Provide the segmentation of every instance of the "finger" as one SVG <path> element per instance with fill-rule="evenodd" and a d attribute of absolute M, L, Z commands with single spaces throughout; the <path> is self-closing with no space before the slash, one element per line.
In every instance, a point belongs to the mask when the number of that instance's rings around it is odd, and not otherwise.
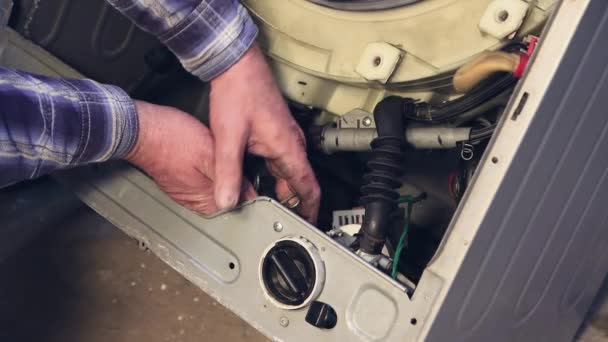
<path fill-rule="evenodd" d="M 217 205 L 220 209 L 229 209 L 235 207 L 239 199 L 242 181 L 242 167 L 243 159 L 247 137 L 247 130 L 244 122 L 228 122 L 225 120 L 216 124 L 212 123 L 215 140 L 215 197 Z"/>
<path fill-rule="evenodd" d="M 169 187 L 160 186 L 166 192 L 179 204 L 189 209 L 204 215 L 207 216 L 217 213 L 219 210 L 215 202 L 213 191 L 213 182 L 207 177 L 203 176 L 194 183 L 188 191 L 176 190 Z"/>
<path fill-rule="evenodd" d="M 208 199 L 206 198 L 193 198 L 188 201 L 183 201 L 179 204 L 189 209 L 197 212 L 205 216 L 209 216 L 218 212 L 219 210 L 217 207 L 213 198 Z"/>
<path fill-rule="evenodd" d="M 301 201 L 296 192 L 290 188 L 286 180 L 282 179 L 278 179 L 276 183 L 275 191 L 278 199 L 281 204 L 290 209 L 297 209 L 301 203 Z"/>
<path fill-rule="evenodd" d="M 310 222 L 314 224 L 317 219 L 320 201 L 320 189 L 315 176 L 305 156 L 303 149 L 300 153 L 288 153 L 277 159 L 269 163 L 270 168 L 275 177 L 282 178 L 288 186 L 284 187 L 281 183 L 280 179 L 277 182 L 277 194 L 284 197 L 287 190 L 285 188 L 293 190 L 297 195 L 301 201 L 298 211 L 300 215 Z"/>
<path fill-rule="evenodd" d="M 257 193 L 254 188 L 252 184 L 247 180 L 244 179 L 242 183 L 241 194 L 241 200 L 244 201 L 248 201 L 253 200 L 257 197 Z"/>
<path fill-rule="evenodd" d="M 294 195 L 296 195 L 296 192 L 289 187 L 289 183 L 284 179 L 280 178 L 278 178 L 276 182 L 275 189 L 276 194 L 277 198 L 280 202 L 283 202 L 287 200 Z"/>

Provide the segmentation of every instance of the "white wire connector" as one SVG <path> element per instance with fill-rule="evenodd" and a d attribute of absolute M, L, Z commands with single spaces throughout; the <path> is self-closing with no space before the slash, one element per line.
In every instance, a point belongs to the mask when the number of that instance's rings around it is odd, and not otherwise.
<path fill-rule="evenodd" d="M 361 225 L 363 223 L 363 219 L 365 214 L 365 209 L 353 209 L 349 210 L 342 210 L 334 211 L 333 214 L 332 228 L 338 228 L 347 225 L 353 224 L 357 224 Z"/>

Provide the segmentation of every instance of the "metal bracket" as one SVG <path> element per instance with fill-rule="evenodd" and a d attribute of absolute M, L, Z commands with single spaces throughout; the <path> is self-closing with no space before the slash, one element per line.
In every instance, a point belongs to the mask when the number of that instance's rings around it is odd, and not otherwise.
<path fill-rule="evenodd" d="M 376 127 L 374 118 L 373 114 L 361 109 L 355 109 L 340 117 L 337 123 L 338 129 L 349 128 L 374 128 Z"/>

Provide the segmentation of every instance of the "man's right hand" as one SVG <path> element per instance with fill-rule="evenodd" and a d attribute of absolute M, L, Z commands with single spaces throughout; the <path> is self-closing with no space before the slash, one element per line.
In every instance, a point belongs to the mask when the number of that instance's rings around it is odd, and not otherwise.
<path fill-rule="evenodd" d="M 212 214 L 218 211 L 215 201 L 214 190 L 214 142 L 210 131 L 201 123 L 191 116 L 175 108 L 155 105 L 137 100 L 135 103 L 139 119 L 139 131 L 137 143 L 126 159 L 143 170 L 156 181 L 159 187 L 178 203 L 190 209 L 206 215 Z M 241 200 L 253 199 L 256 195 L 250 183 L 244 179 L 242 189 Z"/>
<path fill-rule="evenodd" d="M 290 199 L 295 199 L 295 205 L 299 214 L 311 223 L 316 223 L 319 209 L 321 192 L 314 173 L 307 159 L 304 134 L 292 116 L 260 48 L 255 43 L 240 60 L 225 72 L 211 81 L 210 106 L 210 125 L 216 144 L 216 204 L 223 209 L 233 208 L 238 202 L 242 178 L 243 157 L 246 152 L 265 158 L 269 170 L 276 180 L 276 192 L 278 200 L 291 206 Z"/>

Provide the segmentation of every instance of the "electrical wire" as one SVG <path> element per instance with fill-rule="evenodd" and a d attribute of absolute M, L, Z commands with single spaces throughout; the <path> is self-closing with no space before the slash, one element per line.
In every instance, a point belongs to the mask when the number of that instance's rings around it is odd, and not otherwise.
<path fill-rule="evenodd" d="M 409 228 L 409 223 L 414 204 L 425 199 L 426 197 L 426 193 L 423 193 L 416 197 L 410 196 L 403 196 L 399 198 L 398 203 L 407 203 L 407 207 L 406 211 L 404 227 L 399 240 L 397 247 L 396 247 L 392 265 L 391 276 L 393 279 L 397 279 L 398 269 L 398 265 L 400 257 L 405 246 L 405 241 Z"/>
<path fill-rule="evenodd" d="M 431 104 L 424 102 L 414 102 L 408 103 L 404 111 L 407 118 L 412 121 L 430 123 L 444 123 L 457 117 L 488 101 L 504 92 L 505 90 L 514 86 L 517 82 L 517 78 L 509 74 L 503 75 L 497 77 L 493 77 L 480 85 L 470 92 L 456 99 L 442 103 L 436 104 Z"/>
<path fill-rule="evenodd" d="M 447 93 L 451 92 L 452 83 L 452 78 L 456 70 L 451 70 L 451 71 L 437 75 L 414 80 L 389 83 L 383 86 L 386 90 L 391 90 L 426 91 L 439 91 L 440 94 L 442 90 Z M 502 51 L 511 53 L 516 52 L 526 52 L 528 45 L 519 40 L 513 40 L 499 49 Z"/>
<path fill-rule="evenodd" d="M 435 104 L 413 101 L 405 106 L 404 111 L 407 118 L 411 121 L 438 124 L 448 122 L 499 96 L 507 90 L 512 89 L 519 79 L 509 73 L 497 73 L 497 74 L 479 85 L 466 94 L 453 100 Z M 526 44 L 520 41 L 514 41 L 504 46 L 501 50 L 509 53 L 519 52 L 528 48 Z"/>

